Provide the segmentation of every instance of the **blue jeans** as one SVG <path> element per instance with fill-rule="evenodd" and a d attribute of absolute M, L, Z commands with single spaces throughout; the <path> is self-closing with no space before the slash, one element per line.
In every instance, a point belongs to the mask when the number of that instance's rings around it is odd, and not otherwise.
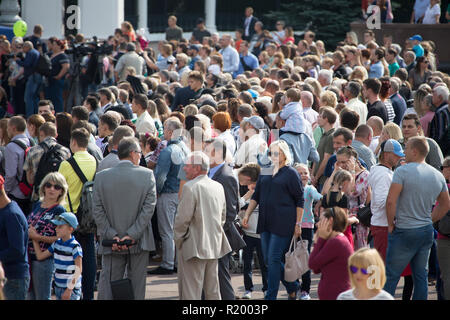
<path fill-rule="evenodd" d="M 386 283 L 383 289 L 394 296 L 397 285 L 401 274 L 409 262 L 412 270 L 414 286 L 413 300 L 427 300 L 428 292 L 428 261 L 431 247 L 433 243 L 433 227 L 431 224 L 420 228 L 406 229 L 395 228 L 393 232 L 388 235 L 388 246 L 386 256 Z"/>
<path fill-rule="evenodd" d="M 49 84 L 45 91 L 45 96 L 46 94 L 47 99 L 51 100 L 54 106 L 55 112 L 56 113 L 63 112 L 64 106 L 63 94 L 64 82 L 64 78 L 59 80 L 57 80 L 53 78 L 52 78 L 50 79 L 49 80 Z"/>
<path fill-rule="evenodd" d="M 54 258 L 49 258 L 42 261 L 35 260 L 31 262 L 31 271 L 32 275 L 31 280 L 32 281 L 31 290 L 29 294 L 29 300 L 51 300 L 51 288 L 54 271 Z"/>
<path fill-rule="evenodd" d="M 34 73 L 30 75 L 27 81 L 25 89 L 25 96 L 26 114 L 26 118 L 28 118 L 32 115 L 38 113 L 39 91 L 40 86 L 41 88 L 42 82 L 42 77 L 40 74 Z"/>
<path fill-rule="evenodd" d="M 7 300 L 25 300 L 29 286 L 30 282 L 30 277 L 25 277 L 27 278 L 17 279 L 8 279 L 3 289 L 4 293 L 4 294 Z"/>
<path fill-rule="evenodd" d="M 97 267 L 96 255 L 94 237 L 94 233 L 87 234 L 83 234 L 77 233 L 75 236 L 76 240 L 80 243 L 83 253 L 82 264 L 82 286 L 83 300 L 94 300 L 94 293 L 96 277 Z"/>
<path fill-rule="evenodd" d="M 81 290 L 76 288 L 74 288 L 71 295 L 70 300 L 80 300 L 81 294 Z M 55 286 L 55 295 L 57 299 L 57 300 L 61 300 L 61 298 L 66 289 L 67 288 L 63 288 Z"/>
<path fill-rule="evenodd" d="M 261 235 L 261 243 L 264 259 L 265 262 L 268 268 L 268 288 L 265 295 L 265 300 L 276 300 L 280 282 L 281 280 L 286 289 L 288 294 L 298 291 L 299 285 L 298 280 L 293 282 L 288 282 L 284 280 L 284 266 L 285 254 L 288 250 L 292 237 L 282 237 L 269 232 L 263 232 Z"/>
<path fill-rule="evenodd" d="M 244 268 L 243 272 L 244 276 L 244 285 L 246 291 L 253 291 L 252 272 L 252 267 L 253 253 L 256 248 L 257 254 L 261 272 L 263 285 L 262 290 L 263 292 L 267 290 L 267 266 L 265 263 L 262 251 L 261 244 L 261 240 L 257 238 L 251 237 L 244 234 L 243 238 L 246 243 L 246 247 L 243 248 L 243 260 Z"/>

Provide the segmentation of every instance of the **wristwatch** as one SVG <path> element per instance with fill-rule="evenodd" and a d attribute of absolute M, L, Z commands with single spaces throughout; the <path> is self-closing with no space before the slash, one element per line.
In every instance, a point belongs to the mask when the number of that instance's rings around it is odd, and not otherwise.
<path fill-rule="evenodd" d="M 302 222 L 297 222 L 296 225 L 297 226 L 301 227 Z"/>

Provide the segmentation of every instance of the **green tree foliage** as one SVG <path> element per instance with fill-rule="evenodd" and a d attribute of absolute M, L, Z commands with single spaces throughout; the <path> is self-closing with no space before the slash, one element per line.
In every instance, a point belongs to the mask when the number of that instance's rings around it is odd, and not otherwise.
<path fill-rule="evenodd" d="M 361 0 L 299 0 L 301 1 L 281 5 L 281 10 L 277 11 L 271 11 L 264 16 L 271 21 L 280 20 L 284 20 L 286 24 L 292 26 L 296 31 L 305 29 L 310 22 L 309 30 L 316 32 L 316 38 L 325 41 L 328 50 L 334 48 L 339 41 L 343 41 L 347 32 L 350 31 L 350 23 L 358 19 L 361 15 Z"/>

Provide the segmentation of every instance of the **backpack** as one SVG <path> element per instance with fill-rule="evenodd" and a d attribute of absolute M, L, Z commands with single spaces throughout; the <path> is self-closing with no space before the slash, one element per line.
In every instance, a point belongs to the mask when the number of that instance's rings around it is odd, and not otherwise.
<path fill-rule="evenodd" d="M 48 173 L 58 171 L 61 162 L 65 160 L 64 155 L 62 151 L 62 147 L 59 143 L 54 145 L 49 148 L 45 143 L 38 144 L 44 149 L 44 153 L 41 158 L 39 162 L 35 176 L 34 184 L 34 188 L 35 194 L 39 194 L 39 187 L 41 182 Z"/>
<path fill-rule="evenodd" d="M 25 170 L 24 172 L 23 170 L 21 179 L 19 180 L 17 175 L 16 178 L 19 183 L 19 187 L 21 191 L 26 198 L 30 199 L 32 194 L 33 186 L 28 183 Z M 14 143 L 20 147 L 24 150 L 24 162 L 26 158 L 31 147 L 26 145 L 26 144 L 21 141 L 17 140 L 15 140 L 10 142 Z"/>
<path fill-rule="evenodd" d="M 73 157 L 72 157 L 67 160 L 81 181 L 83 185 L 81 193 L 80 204 L 76 213 L 73 210 L 71 202 L 69 192 L 68 195 L 69 205 L 71 210 L 76 216 L 78 220 L 79 224 L 77 231 L 84 234 L 89 233 L 96 233 L 96 226 L 95 221 L 93 217 L 93 194 L 95 174 L 92 181 L 88 181 L 86 177 L 82 171 Z"/>
<path fill-rule="evenodd" d="M 50 76 L 51 72 L 51 62 L 50 58 L 46 55 L 44 54 L 40 54 L 36 64 L 35 66 L 35 70 L 34 71 L 44 76 Z"/>
<path fill-rule="evenodd" d="M 449 124 L 444 133 L 442 137 L 438 143 L 440 147 L 444 157 L 450 155 L 450 124 Z"/>

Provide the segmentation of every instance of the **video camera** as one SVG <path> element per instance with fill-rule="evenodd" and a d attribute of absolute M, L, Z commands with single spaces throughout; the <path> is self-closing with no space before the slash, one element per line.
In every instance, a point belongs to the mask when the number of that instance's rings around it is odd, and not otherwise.
<path fill-rule="evenodd" d="M 113 46 L 109 44 L 105 41 L 100 44 L 96 36 L 94 36 L 93 41 L 80 44 L 77 44 L 73 42 L 71 44 L 71 49 L 66 50 L 65 53 L 74 55 L 76 57 L 81 57 L 85 56 L 89 54 L 103 55 L 107 55 L 112 54 L 113 50 Z"/>
<path fill-rule="evenodd" d="M 6 54 L 4 55 L 6 59 L 13 59 L 17 57 L 22 60 L 25 58 L 25 54 L 23 52 L 19 52 L 15 54 Z"/>

